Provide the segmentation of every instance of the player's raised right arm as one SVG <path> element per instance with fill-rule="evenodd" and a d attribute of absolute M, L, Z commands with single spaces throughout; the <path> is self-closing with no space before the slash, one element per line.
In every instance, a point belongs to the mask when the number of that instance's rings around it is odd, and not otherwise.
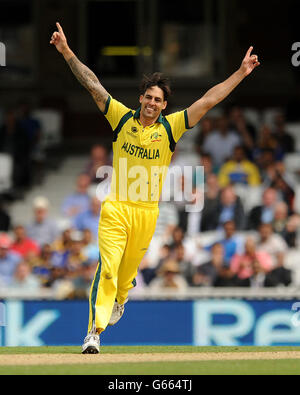
<path fill-rule="evenodd" d="M 64 33 L 62 28 L 58 22 L 56 24 L 58 32 L 54 32 L 49 43 L 55 45 L 56 49 L 63 55 L 70 68 L 77 79 L 90 93 L 94 99 L 98 106 L 101 111 L 104 112 L 107 100 L 109 95 L 96 76 L 90 69 L 81 62 L 78 59 L 69 47 Z"/>

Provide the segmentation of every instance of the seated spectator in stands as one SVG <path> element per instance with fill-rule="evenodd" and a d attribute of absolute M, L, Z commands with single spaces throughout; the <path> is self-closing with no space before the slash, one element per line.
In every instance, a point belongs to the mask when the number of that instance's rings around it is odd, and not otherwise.
<path fill-rule="evenodd" d="M 219 183 L 222 189 L 223 188 L 229 185 L 238 184 L 254 187 L 259 186 L 261 182 L 259 170 L 254 164 L 247 159 L 245 150 L 243 146 L 238 146 L 234 148 L 234 153 L 232 159 L 225 163 L 220 170 L 219 177 Z"/>
<path fill-rule="evenodd" d="M 275 233 L 280 235 L 281 236 L 285 239 L 286 231 L 286 227 L 289 220 L 288 213 L 288 207 L 286 203 L 284 202 L 278 202 L 275 207 L 274 216 L 274 218 L 272 222 L 272 226 Z"/>
<path fill-rule="evenodd" d="M 78 231 L 72 231 L 71 235 L 71 239 L 72 241 L 70 249 L 67 254 L 65 265 L 67 268 L 70 275 L 76 277 L 78 271 L 83 263 L 87 261 L 87 257 L 84 255 L 83 250 L 83 236 L 82 232 Z"/>
<path fill-rule="evenodd" d="M 53 251 L 52 247 L 48 244 L 47 244 L 42 247 L 41 252 L 39 256 L 35 261 L 33 265 L 33 274 L 37 276 L 39 279 L 42 285 L 46 287 L 49 286 L 49 285 L 53 263 L 52 259 L 53 257 Z"/>
<path fill-rule="evenodd" d="M 89 261 L 98 261 L 99 259 L 99 248 L 93 237 L 92 231 L 88 229 L 84 229 L 82 233 L 83 233 L 83 249 L 82 251 Z"/>
<path fill-rule="evenodd" d="M 298 230 L 300 229 L 300 216 L 297 214 L 293 214 L 295 215 L 290 216 L 288 221 L 286 225 L 285 231 L 283 236 L 286 242 L 290 248 L 297 248 L 298 246 L 297 238 L 298 234 Z"/>
<path fill-rule="evenodd" d="M 275 161 L 280 161 L 282 160 L 284 156 L 284 152 L 278 141 L 272 132 L 271 128 L 267 125 L 263 125 L 260 130 L 259 137 L 257 143 L 257 147 L 255 150 L 255 156 L 258 157 L 262 154 L 268 152 L 273 152 Z"/>
<path fill-rule="evenodd" d="M 226 266 L 224 258 L 225 259 L 224 248 L 221 244 L 217 243 L 212 247 L 211 254 L 211 259 L 197 268 L 192 280 L 193 286 L 199 286 L 222 287 L 226 287 L 235 286 L 236 282 L 234 277 Z"/>
<path fill-rule="evenodd" d="M 264 251 L 260 251 L 257 247 L 254 238 L 248 238 L 245 243 L 245 253 L 242 255 L 236 255 L 232 258 L 231 262 L 230 267 L 231 272 L 237 276 L 239 280 L 245 280 L 251 278 L 254 274 L 254 267 L 258 264 L 261 269 L 266 273 L 272 270 L 272 260 L 270 254 Z"/>
<path fill-rule="evenodd" d="M 242 252 L 244 248 L 244 241 L 240 235 L 239 237 L 236 233 L 236 226 L 234 222 L 235 221 L 228 221 L 223 224 L 224 231 L 224 239 L 220 240 L 218 243 L 222 245 L 224 249 L 224 260 L 226 267 L 230 266 L 230 262 L 234 255 L 235 255 Z"/>
<path fill-rule="evenodd" d="M 246 121 L 243 111 L 238 105 L 233 105 L 229 111 L 229 126 L 231 130 L 235 130 L 239 134 L 248 153 L 249 153 L 253 150 L 256 139 L 256 130 L 254 126 L 250 122 Z"/>
<path fill-rule="evenodd" d="M 203 151 L 210 154 L 212 158 L 214 166 L 217 166 L 219 169 L 224 163 L 224 162 L 232 156 L 234 148 L 242 143 L 241 139 L 236 132 L 229 129 L 228 119 L 224 116 L 218 120 L 218 126 L 217 130 L 208 135 L 204 142 Z"/>
<path fill-rule="evenodd" d="M 0 128 L 0 152 L 10 155 L 13 161 L 13 184 L 16 188 L 28 186 L 30 181 L 30 153 L 31 149 L 30 144 L 30 139 L 26 131 L 20 121 L 18 121 L 15 110 L 10 109 L 6 112 L 3 125 Z"/>
<path fill-rule="evenodd" d="M 25 227 L 21 225 L 18 225 L 14 227 L 14 233 L 15 239 L 11 247 L 11 250 L 17 253 L 25 259 L 31 260 L 38 256 L 40 252 L 40 249 L 36 242 L 27 237 L 26 231 Z"/>
<path fill-rule="evenodd" d="M 72 229 L 68 228 L 69 229 L 65 229 L 61 235 L 61 237 L 56 240 L 52 245 L 54 251 L 61 253 L 64 253 L 69 251 L 72 243 L 71 236 Z"/>
<path fill-rule="evenodd" d="M 261 224 L 266 223 L 271 223 L 274 219 L 275 207 L 278 200 L 278 196 L 277 191 L 273 188 L 268 188 L 263 192 L 262 201 L 262 205 L 254 207 L 250 212 L 248 217 L 247 226 L 247 230 L 258 230 Z"/>
<path fill-rule="evenodd" d="M 212 216 L 214 216 L 219 204 L 219 199 L 220 189 L 217 175 L 212 174 L 207 177 L 206 182 L 206 188 L 204 196 L 204 207 L 202 211 L 201 222 L 201 231 L 204 232 L 215 230 L 215 224 L 212 224 L 210 220 Z M 181 222 L 181 226 L 185 229 L 185 226 L 184 228 Z"/>
<path fill-rule="evenodd" d="M 284 267 L 284 262 L 285 254 L 281 252 L 277 254 L 277 264 L 275 268 L 266 276 L 265 286 L 268 287 L 276 287 L 281 285 L 285 286 L 289 286 L 292 282 L 292 271 Z"/>
<path fill-rule="evenodd" d="M 0 234 L 0 274 L 1 282 L 7 286 L 11 284 L 16 267 L 20 263 L 21 259 L 20 255 L 17 254 L 11 251 L 10 250 L 12 243 L 10 237 L 5 234 Z"/>
<path fill-rule="evenodd" d="M 295 151 L 295 140 L 287 131 L 285 115 L 281 112 L 275 116 L 274 124 L 275 123 L 274 135 L 280 146 L 283 150 L 285 154 L 294 153 Z"/>
<path fill-rule="evenodd" d="M 89 163 L 87 165 L 84 171 L 90 178 L 92 183 L 94 183 L 98 184 L 104 180 L 105 178 L 101 179 L 97 178 L 97 172 L 100 167 L 110 165 L 107 148 L 101 144 L 97 144 L 92 147 L 90 157 Z"/>
<path fill-rule="evenodd" d="M 204 117 L 200 122 L 200 130 L 196 137 L 195 142 L 195 148 L 198 154 L 203 155 L 203 146 L 205 141 L 212 132 L 213 132 L 214 128 L 214 124 L 212 119 L 208 117 Z"/>
<path fill-rule="evenodd" d="M 74 217 L 79 214 L 89 209 L 90 201 L 90 197 L 88 193 L 88 189 L 91 183 L 91 180 L 89 176 L 85 174 L 82 174 L 78 176 L 76 184 L 76 191 L 72 194 L 65 198 L 62 207 L 62 212 L 65 216 L 70 217 Z"/>
<path fill-rule="evenodd" d="M 272 173 L 269 173 L 270 182 L 270 186 L 276 190 L 282 201 L 286 202 L 289 208 L 289 213 L 292 214 L 294 210 L 294 206 L 295 192 L 292 185 L 296 185 L 297 182 L 291 178 L 289 174 L 286 173 L 284 164 L 282 162 L 278 162 Z"/>
<path fill-rule="evenodd" d="M 222 190 L 220 196 L 216 209 L 212 212 L 210 216 L 205 217 L 203 212 L 202 229 L 211 230 L 216 230 L 222 228 L 225 222 L 234 221 L 237 230 L 243 230 L 245 225 L 245 218 L 244 209 L 240 198 L 236 194 L 234 188 L 230 185 Z M 208 223 L 204 223 L 205 220 Z"/>
<path fill-rule="evenodd" d="M 58 228 L 55 222 L 48 217 L 49 209 L 49 202 L 47 198 L 43 197 L 37 197 L 33 203 L 34 215 L 34 219 L 32 223 L 27 227 L 27 231 L 28 237 L 34 240 L 41 247 L 46 244 L 52 244 L 57 238 L 59 233 Z"/>
<path fill-rule="evenodd" d="M 186 205 L 186 209 L 179 212 L 179 226 L 187 236 L 193 236 L 196 234 L 201 232 L 202 218 L 202 213 L 204 206 L 204 200 L 205 198 L 201 189 L 197 190 L 196 188 L 193 188 L 194 197 L 193 201 Z"/>
<path fill-rule="evenodd" d="M 158 275 L 159 276 L 152 281 L 149 286 L 149 290 L 153 292 L 173 291 L 176 293 L 183 291 L 185 291 L 187 287 L 187 283 L 185 279 L 180 275 L 180 269 L 178 264 L 175 259 L 166 260 L 160 269 Z"/>
<path fill-rule="evenodd" d="M 183 244 L 178 244 L 175 248 L 172 255 L 178 264 L 179 266 L 180 273 L 185 279 L 190 286 L 192 283 L 192 279 L 194 272 L 194 268 L 191 262 L 186 259 L 185 248 Z"/>
<path fill-rule="evenodd" d="M 69 296 L 70 298 L 75 299 L 82 299 L 86 300 L 89 296 L 90 289 L 92 282 L 97 266 L 97 262 L 88 260 L 83 263 L 79 269 L 78 275 L 73 281 L 73 286 L 74 290 L 73 291 Z"/>
<path fill-rule="evenodd" d="M 13 288 L 14 287 L 18 289 L 18 291 L 23 291 L 21 292 L 28 293 L 33 292 L 39 290 L 41 286 L 41 284 L 39 280 L 36 276 L 32 274 L 32 270 L 31 267 L 28 262 L 24 261 L 21 261 L 16 268 L 13 279 L 10 286 Z"/>
<path fill-rule="evenodd" d="M 8 213 L 4 207 L 4 205 L 0 197 L 0 232 L 7 232 L 10 230 L 11 220 L 11 219 Z"/>
<path fill-rule="evenodd" d="M 218 173 L 218 169 L 215 167 L 213 165 L 212 159 L 210 154 L 204 153 L 203 153 L 200 158 L 199 166 L 198 166 L 194 172 L 193 177 L 193 184 L 196 188 L 205 187 L 206 180 L 208 179 L 210 175 L 215 175 Z"/>
<path fill-rule="evenodd" d="M 283 254 L 287 252 L 288 248 L 287 244 L 283 238 L 279 235 L 274 233 L 272 226 L 272 224 L 262 224 L 259 228 L 259 239 L 257 245 L 257 250 L 260 252 L 265 252 L 269 254 L 272 258 L 273 268 L 275 268 L 278 262 L 278 254 Z"/>
<path fill-rule="evenodd" d="M 86 229 L 88 229 L 92 232 L 93 236 L 93 237 L 96 241 L 98 237 L 98 232 L 99 216 L 101 208 L 101 203 L 97 197 L 93 197 L 90 201 L 90 208 L 86 211 L 80 214 L 74 218 L 74 225 L 76 229 L 82 231 Z"/>

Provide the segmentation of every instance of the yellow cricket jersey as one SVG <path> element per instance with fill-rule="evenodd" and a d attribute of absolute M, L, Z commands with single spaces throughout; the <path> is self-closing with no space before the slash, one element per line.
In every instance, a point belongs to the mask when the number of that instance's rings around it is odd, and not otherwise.
<path fill-rule="evenodd" d="M 131 110 L 116 100 L 109 96 L 104 113 L 112 128 L 113 132 L 113 168 L 114 170 L 111 185 L 111 191 L 107 200 L 128 202 L 148 207 L 157 207 L 169 165 L 177 143 L 185 132 L 189 128 L 187 110 L 174 113 L 165 117 L 161 114 L 155 124 L 144 128 L 139 119 L 140 115 L 140 109 L 136 110 Z"/>

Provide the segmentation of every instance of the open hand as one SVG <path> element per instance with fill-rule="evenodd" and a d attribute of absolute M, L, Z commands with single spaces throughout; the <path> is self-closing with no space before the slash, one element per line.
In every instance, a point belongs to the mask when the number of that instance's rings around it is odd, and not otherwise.
<path fill-rule="evenodd" d="M 260 66 L 260 63 L 257 55 L 251 55 L 253 50 L 253 49 L 252 45 L 247 52 L 247 53 L 244 59 L 243 60 L 241 67 L 241 69 L 246 76 L 247 76 L 252 73 L 252 72 L 256 67 Z"/>
<path fill-rule="evenodd" d="M 61 53 L 68 48 L 68 46 L 66 38 L 62 28 L 58 22 L 56 22 L 56 27 L 57 25 L 58 33 L 57 31 L 53 33 L 51 38 L 50 43 L 51 44 L 55 45 L 56 49 Z"/>

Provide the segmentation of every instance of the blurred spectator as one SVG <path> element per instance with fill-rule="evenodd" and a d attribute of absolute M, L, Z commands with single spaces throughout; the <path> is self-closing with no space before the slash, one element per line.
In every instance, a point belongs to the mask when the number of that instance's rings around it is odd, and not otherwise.
<path fill-rule="evenodd" d="M 1 196 L 0 199 L 0 232 L 7 232 L 10 230 L 11 220 L 11 219 L 8 213 L 4 207 L 3 201 L 1 200 Z"/>
<path fill-rule="evenodd" d="M 233 221 L 236 225 L 237 230 L 243 230 L 245 225 L 245 218 L 244 209 L 240 198 L 236 194 L 234 188 L 230 185 L 222 190 L 220 196 L 216 209 L 217 210 L 212 211 L 210 216 L 205 217 L 203 214 L 203 220 L 202 229 L 211 230 L 216 230 L 223 227 L 224 223 L 228 221 Z M 208 223 L 204 223 L 205 219 Z"/>
<path fill-rule="evenodd" d="M 86 173 L 90 178 L 92 183 L 96 183 L 98 184 L 104 180 L 105 178 L 101 179 L 96 177 L 97 172 L 100 167 L 110 165 L 107 148 L 100 144 L 96 144 L 98 145 L 93 146 L 91 150 L 90 158 L 89 162 L 86 167 L 84 173 Z"/>
<path fill-rule="evenodd" d="M 254 146 L 256 139 L 256 130 L 254 126 L 250 123 L 246 121 L 244 114 L 241 108 L 237 105 L 233 105 L 229 112 L 229 125 L 230 129 L 237 131 L 241 138 L 248 152 L 251 152 Z"/>
<path fill-rule="evenodd" d="M 195 148 L 198 153 L 198 154 L 203 155 L 203 145 L 205 141 L 208 137 L 213 131 L 213 120 L 208 117 L 204 117 L 200 122 L 200 131 L 197 135 L 195 141 Z"/>
<path fill-rule="evenodd" d="M 283 257 L 279 254 L 283 254 L 287 252 L 288 248 L 287 244 L 283 238 L 279 235 L 274 233 L 272 226 L 272 224 L 262 224 L 259 228 L 259 240 L 257 246 L 258 251 L 266 252 L 272 257 L 273 267 L 274 268 L 277 266 L 279 257 Z"/>
<path fill-rule="evenodd" d="M 274 216 L 273 222 L 272 223 L 273 229 L 275 233 L 280 235 L 284 238 L 285 238 L 286 228 L 289 218 L 288 217 L 288 207 L 286 203 L 284 202 L 278 202 L 275 207 Z"/>
<path fill-rule="evenodd" d="M 298 237 L 298 231 L 300 228 L 300 216 L 297 214 L 290 216 L 286 226 L 283 236 L 286 242 L 290 248 L 297 248 L 298 246 L 297 235 Z"/>
<path fill-rule="evenodd" d="M 143 282 L 148 286 L 151 282 L 156 276 L 156 271 L 162 266 L 165 261 L 171 257 L 171 249 L 169 245 L 165 244 L 160 249 L 158 257 L 158 262 L 156 267 L 152 267 L 149 265 L 149 261 L 146 255 L 142 261 L 139 269 L 141 273 L 143 278 Z"/>
<path fill-rule="evenodd" d="M 164 262 L 158 273 L 159 277 L 154 279 L 150 284 L 149 288 L 152 292 L 171 291 L 178 292 L 186 290 L 187 286 L 186 280 L 180 275 L 180 269 L 178 264 L 174 259 L 169 259 Z"/>
<path fill-rule="evenodd" d="M 56 239 L 58 235 L 58 228 L 56 224 L 52 219 L 48 218 L 49 206 L 49 202 L 47 198 L 43 197 L 38 197 L 33 201 L 34 216 L 34 220 L 32 224 L 27 227 L 28 237 L 34 240 L 40 247 L 46 244 L 52 244 Z"/>
<path fill-rule="evenodd" d="M 294 153 L 295 151 L 295 139 L 288 133 L 286 129 L 285 116 L 283 113 L 278 113 L 275 117 L 275 124 L 274 135 L 280 146 L 283 149 L 284 153 Z"/>
<path fill-rule="evenodd" d="M 257 142 L 256 157 L 259 153 L 261 154 L 267 151 L 270 151 L 274 153 L 275 162 L 276 161 L 280 161 L 283 159 L 284 153 L 283 149 L 280 145 L 278 141 L 272 132 L 271 128 L 267 125 L 263 125 L 260 130 L 259 137 Z"/>
<path fill-rule="evenodd" d="M 67 254 L 65 264 L 70 274 L 76 276 L 77 272 L 80 268 L 83 263 L 86 262 L 87 258 L 84 254 L 82 250 L 83 250 L 83 236 L 82 232 L 78 231 L 72 231 L 71 236 L 71 241 L 72 241 L 70 249 Z"/>
<path fill-rule="evenodd" d="M 231 157 L 234 149 L 236 146 L 241 144 L 241 139 L 234 131 L 230 131 L 229 126 L 228 119 L 224 116 L 218 120 L 218 129 L 210 134 L 208 136 L 205 140 L 203 147 L 203 151 L 210 154 L 212 156 L 213 164 L 218 167 L 221 167 L 227 159 Z"/>
<path fill-rule="evenodd" d="M 88 193 L 88 189 L 91 183 L 91 180 L 89 176 L 85 174 L 82 174 L 78 176 L 76 184 L 76 191 L 72 194 L 65 198 L 62 207 L 62 212 L 65 216 L 70 217 L 74 217 L 79 214 L 89 209 L 90 201 L 90 197 Z"/>
<path fill-rule="evenodd" d="M 199 165 L 194 172 L 193 177 L 193 185 L 197 188 L 205 186 L 206 181 L 210 175 L 214 175 L 218 173 L 218 169 L 215 167 L 213 165 L 212 159 L 210 154 L 204 153 L 200 156 L 200 161 Z"/>
<path fill-rule="evenodd" d="M 201 232 L 202 218 L 202 213 L 204 204 L 203 199 L 204 199 L 203 192 L 194 188 L 194 199 L 188 206 L 187 204 L 186 210 L 179 212 L 179 225 L 186 234 L 188 236 L 192 236 L 196 234 Z"/>
<path fill-rule="evenodd" d="M 33 274 L 37 276 L 39 279 L 42 285 L 47 286 L 49 286 L 51 274 L 51 272 L 53 264 L 52 259 L 53 255 L 53 251 L 50 245 L 48 244 L 47 244 L 42 247 L 41 252 L 39 256 L 35 261 L 33 267 Z"/>
<path fill-rule="evenodd" d="M 274 216 L 275 208 L 278 198 L 277 191 L 273 188 L 269 188 L 264 191 L 262 198 L 262 205 L 254 207 L 250 212 L 248 217 L 247 230 L 257 230 L 262 223 L 270 223 L 274 220 Z"/>
<path fill-rule="evenodd" d="M 234 153 L 232 159 L 225 163 L 220 170 L 219 177 L 219 183 L 222 188 L 231 184 L 239 184 L 253 186 L 259 186 L 261 182 L 260 178 L 259 169 L 251 162 L 247 159 L 245 150 L 243 146 L 238 146 L 234 148 Z"/>
<path fill-rule="evenodd" d="M 38 171 L 42 170 L 36 166 L 40 166 L 40 156 L 39 147 L 41 136 L 41 126 L 39 121 L 33 117 L 31 105 L 27 102 L 24 102 L 19 105 L 19 122 L 26 135 L 29 145 L 28 158 L 28 170 L 29 168 L 26 181 L 28 187 L 33 181 L 33 176 L 37 174 L 37 170 Z"/>
<path fill-rule="evenodd" d="M 3 124 L 0 128 L 0 152 L 11 155 L 13 162 L 13 183 L 14 187 L 28 187 L 30 180 L 30 141 L 26 131 L 19 120 L 18 122 L 15 111 L 16 110 L 7 110 Z"/>
<path fill-rule="evenodd" d="M 224 239 L 218 242 L 218 243 L 222 245 L 224 249 L 224 260 L 225 266 L 230 266 L 230 262 L 234 255 L 242 252 L 243 251 L 244 245 L 244 241 L 240 235 L 239 237 L 236 233 L 236 226 L 234 222 L 235 221 L 228 221 L 223 224 L 224 231 Z"/>
<path fill-rule="evenodd" d="M 65 229 L 61 235 L 61 237 L 56 240 L 53 244 L 53 250 L 58 252 L 60 253 L 64 253 L 68 251 L 71 247 L 72 242 L 71 237 L 71 235 L 72 229 L 68 228 L 70 229 Z"/>
<path fill-rule="evenodd" d="M 21 257 L 17 254 L 11 251 L 10 250 L 12 243 L 10 237 L 5 234 L 0 234 L 0 273 L 1 283 L 4 283 L 6 286 L 10 284 L 13 278 L 14 273 L 17 266 L 21 260 Z"/>
<path fill-rule="evenodd" d="M 255 242 L 253 238 L 248 238 L 245 243 L 245 253 L 242 255 L 235 255 L 231 262 L 230 269 L 233 274 L 237 275 L 238 279 L 243 280 L 251 278 L 254 274 L 254 266 L 256 272 L 261 270 L 265 273 L 271 271 L 272 267 L 272 261 L 271 257 L 267 252 L 258 250 Z M 255 265 L 260 266 L 258 271 Z"/>
<path fill-rule="evenodd" d="M 85 261 L 81 266 L 78 273 L 79 274 L 73 281 L 74 290 L 73 291 L 70 296 L 74 299 L 86 299 L 89 297 L 89 293 L 92 282 L 97 266 L 97 262 L 91 261 Z"/>
<path fill-rule="evenodd" d="M 93 197 L 90 201 L 90 208 L 86 211 L 80 214 L 74 218 L 74 225 L 76 229 L 82 231 L 86 229 L 89 229 L 92 233 L 95 240 L 97 240 L 98 236 L 99 215 L 100 213 L 101 207 L 101 203 L 97 197 Z"/>
<path fill-rule="evenodd" d="M 214 216 L 216 211 L 218 207 L 219 201 L 220 188 L 219 185 L 218 178 L 215 174 L 210 174 L 206 180 L 206 189 L 204 197 L 204 207 L 202 211 L 201 227 L 201 231 L 204 232 L 215 230 L 216 225 L 211 223 L 211 217 Z"/>
<path fill-rule="evenodd" d="M 97 244 L 94 240 L 92 232 L 88 229 L 84 229 L 83 232 L 83 249 L 82 251 L 89 261 L 98 261 L 99 259 L 99 249 Z"/>
<path fill-rule="evenodd" d="M 178 244 L 175 249 L 172 255 L 178 264 L 179 266 L 180 273 L 185 279 L 189 285 L 191 285 L 194 272 L 194 268 L 191 262 L 186 259 L 185 248 L 183 244 Z"/>
<path fill-rule="evenodd" d="M 17 253 L 25 259 L 32 259 L 40 254 L 40 249 L 36 242 L 27 237 L 26 231 L 25 227 L 21 225 L 18 225 L 14 227 L 14 233 L 15 239 L 11 247 L 11 250 Z"/>
<path fill-rule="evenodd" d="M 14 274 L 13 281 L 12 279 L 11 287 L 14 287 L 23 292 L 31 292 L 39 290 L 41 285 L 39 279 L 35 276 L 32 273 L 32 271 L 30 265 L 25 261 L 21 261 L 18 265 Z"/>
<path fill-rule="evenodd" d="M 201 265 L 197 268 L 192 281 L 194 286 L 207 286 L 222 287 L 235 286 L 235 280 L 231 273 L 225 265 L 225 259 L 224 248 L 221 244 L 217 243 L 212 247 L 211 254 L 211 260 Z"/>
<path fill-rule="evenodd" d="M 296 183 L 290 175 L 286 173 L 285 167 L 282 162 L 278 162 L 272 172 L 269 171 L 270 186 L 275 189 L 276 189 L 281 200 L 285 201 L 289 208 L 289 213 L 293 213 L 295 193 L 293 187 Z"/>

